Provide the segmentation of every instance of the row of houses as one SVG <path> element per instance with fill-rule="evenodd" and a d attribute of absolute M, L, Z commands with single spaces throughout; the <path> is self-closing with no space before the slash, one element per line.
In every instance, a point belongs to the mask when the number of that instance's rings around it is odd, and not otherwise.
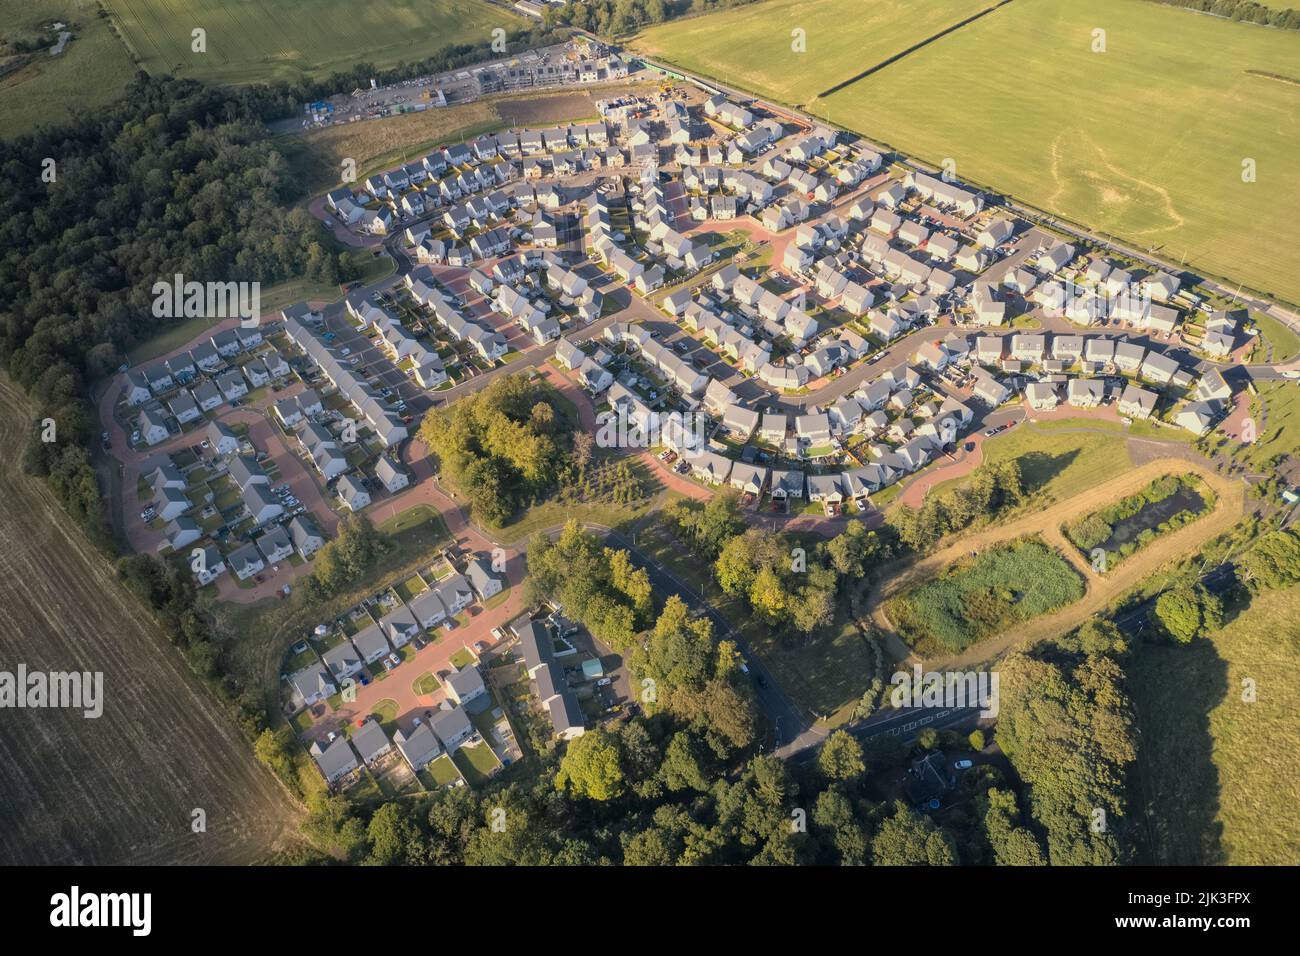
<path fill-rule="evenodd" d="M 467 318 L 453 305 L 449 294 L 438 287 L 438 280 L 428 268 L 424 267 L 407 274 L 404 281 L 413 298 L 427 309 L 454 341 L 469 344 L 486 363 L 493 363 L 505 356 L 508 351 L 508 346 L 504 335 L 486 326 Z"/>
<path fill-rule="evenodd" d="M 340 395 L 356 408 L 361 418 L 375 433 L 386 447 L 391 447 L 408 438 L 408 430 L 396 412 L 384 405 L 366 381 L 353 370 L 353 365 L 331 347 L 313 325 L 306 324 L 295 315 L 286 314 L 284 320 L 285 333 L 292 342 L 305 353 Z"/>

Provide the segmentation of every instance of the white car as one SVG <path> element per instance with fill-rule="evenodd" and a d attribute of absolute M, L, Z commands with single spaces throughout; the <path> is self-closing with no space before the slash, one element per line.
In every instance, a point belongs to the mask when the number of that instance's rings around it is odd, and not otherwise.
<path fill-rule="evenodd" d="M 970 769 L 973 765 L 972 761 L 968 759 L 954 761 L 954 768 L 958 770 L 965 770 Z"/>

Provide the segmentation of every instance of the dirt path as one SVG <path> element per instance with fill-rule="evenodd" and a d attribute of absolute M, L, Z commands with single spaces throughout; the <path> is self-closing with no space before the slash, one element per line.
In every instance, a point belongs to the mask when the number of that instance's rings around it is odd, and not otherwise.
<path fill-rule="evenodd" d="M 12 671 L 21 661 L 31 670 L 102 671 L 105 709 L 98 719 L 85 719 L 79 709 L 6 710 L 0 724 L 0 830 L 0 864 L 234 864 L 255 862 L 290 838 L 300 812 L 269 773 L 256 763 L 247 743 L 131 595 L 120 586 L 109 563 L 91 547 L 42 485 L 22 474 L 17 463 L 31 409 L 9 380 L 0 378 L 0 501 L 0 575 L 5 583 L 0 628 L 0 666 Z M 189 823 L 194 808 L 206 811 L 207 833 L 194 834 Z"/>
<path fill-rule="evenodd" d="M 1244 512 L 1245 498 L 1242 483 L 1225 478 L 1198 462 L 1167 455 L 1149 460 L 1130 471 L 1061 502 L 1010 521 L 959 537 L 955 543 L 917 562 L 874 586 L 867 597 L 873 623 L 886 637 L 892 657 L 935 669 L 968 667 L 993 658 L 1016 646 L 1027 645 L 1068 631 L 1110 604 L 1114 599 L 1173 558 L 1188 553 L 1237 522 Z M 1084 598 L 1058 611 L 1038 618 L 998 637 L 979 642 L 960 654 L 926 660 L 918 657 L 897 635 L 882 607 L 885 601 L 971 553 L 1029 534 L 1036 534 L 1065 557 L 1086 581 Z M 1065 537 L 1060 527 L 1069 520 L 1098 510 L 1138 490 L 1156 478 L 1169 473 L 1196 473 L 1219 495 L 1214 511 L 1136 552 L 1108 574 L 1100 575 Z"/>

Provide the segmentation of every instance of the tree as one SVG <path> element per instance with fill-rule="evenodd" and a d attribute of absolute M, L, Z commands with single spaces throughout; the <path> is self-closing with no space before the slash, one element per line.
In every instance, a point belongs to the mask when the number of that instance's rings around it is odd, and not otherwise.
<path fill-rule="evenodd" d="M 1268 590 L 1282 587 L 1300 581 L 1300 534 L 1290 529 L 1270 533 L 1259 538 L 1241 560 L 1240 567 L 1242 578 L 1258 590 Z"/>
<path fill-rule="evenodd" d="M 701 750 L 695 740 L 687 732 L 677 732 L 669 741 L 660 770 L 666 787 L 672 791 L 691 789 L 702 792 L 709 789 L 710 784 L 705 772 Z"/>
<path fill-rule="evenodd" d="M 1209 596 L 1202 585 L 1185 583 L 1166 590 L 1158 597 L 1154 609 L 1155 616 L 1166 633 L 1178 643 L 1187 644 L 1210 629 L 1218 626 L 1222 617 L 1222 610 L 1218 600 Z"/>
<path fill-rule="evenodd" d="M 947 866 L 957 864 L 956 848 L 951 836 L 937 826 L 932 819 L 914 811 L 899 800 L 895 803 L 893 815 L 883 821 L 872 842 L 873 864 L 880 866 Z"/>
<path fill-rule="evenodd" d="M 620 797 L 624 791 L 624 779 L 618 738 L 603 728 L 598 728 L 569 742 L 555 779 L 557 789 L 593 800 L 606 801 Z"/>
<path fill-rule="evenodd" d="M 370 852 L 366 862 L 372 865 L 416 864 L 422 861 L 423 837 L 417 825 L 410 819 L 401 803 L 394 801 L 383 804 L 371 817 L 367 830 L 367 835 L 370 845 Z"/>
<path fill-rule="evenodd" d="M 818 768 L 827 779 L 833 782 L 846 782 L 854 780 L 862 774 L 865 768 L 862 746 L 857 739 L 843 729 L 833 732 L 823 745 L 817 757 Z"/>

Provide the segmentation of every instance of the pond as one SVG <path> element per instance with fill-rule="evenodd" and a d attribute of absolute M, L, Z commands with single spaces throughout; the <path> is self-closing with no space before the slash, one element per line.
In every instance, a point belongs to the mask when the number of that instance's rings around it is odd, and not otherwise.
<path fill-rule="evenodd" d="M 1205 502 L 1199 492 L 1185 484 L 1180 484 L 1178 490 L 1168 497 L 1146 505 L 1136 513 L 1115 523 L 1110 537 L 1098 546 L 1108 551 L 1118 551 L 1123 545 L 1135 540 L 1144 531 L 1155 528 L 1172 517 L 1185 511 L 1196 513 L 1205 509 Z"/>

